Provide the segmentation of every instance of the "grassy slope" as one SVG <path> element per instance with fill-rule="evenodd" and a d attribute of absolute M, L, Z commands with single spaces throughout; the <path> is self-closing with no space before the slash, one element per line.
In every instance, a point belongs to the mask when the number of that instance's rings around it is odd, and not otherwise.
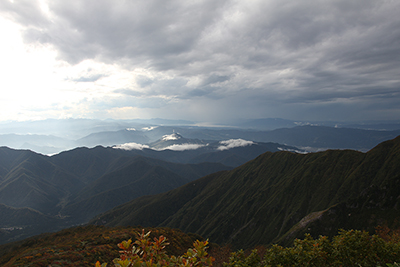
<path fill-rule="evenodd" d="M 44 234 L 14 243 L 0 246 L 0 265 L 4 267 L 20 266 L 94 266 L 97 260 L 110 263 L 114 258 L 118 257 L 118 249 L 117 244 L 124 240 L 135 239 L 137 233 L 143 230 L 139 227 L 127 227 L 109 228 L 94 226 L 85 226 L 83 227 L 69 228 L 56 233 L 48 234 Z M 163 235 L 167 238 L 170 245 L 166 247 L 167 254 L 182 255 L 193 243 L 196 239 L 203 240 L 200 236 L 193 234 L 189 235 L 177 230 L 162 228 L 146 228 L 144 232 L 151 231 L 151 237 L 156 237 Z"/>

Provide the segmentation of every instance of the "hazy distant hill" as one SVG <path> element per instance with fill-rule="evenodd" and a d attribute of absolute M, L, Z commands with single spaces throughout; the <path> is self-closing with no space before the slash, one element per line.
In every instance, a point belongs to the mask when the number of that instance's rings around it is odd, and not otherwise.
<path fill-rule="evenodd" d="M 150 144 L 175 131 L 186 138 L 194 140 L 211 140 L 218 141 L 230 139 L 243 139 L 258 142 L 273 142 L 298 147 L 308 147 L 313 150 L 340 149 L 352 149 L 366 151 L 372 148 L 381 142 L 392 139 L 400 134 L 400 130 L 392 130 L 388 131 L 333 127 L 304 125 L 288 128 L 283 128 L 266 131 L 262 130 L 228 129 L 217 129 L 189 127 L 191 128 L 173 127 L 169 126 L 167 127 L 161 126 L 147 131 L 143 133 L 147 136 Z M 102 137 L 105 140 L 112 140 L 117 144 L 125 143 L 125 141 L 117 142 L 119 140 L 129 140 L 126 138 L 119 138 L 122 134 L 130 134 L 130 142 L 145 144 L 136 137 L 139 134 L 134 132 L 128 133 L 126 130 L 113 132 L 101 133 L 92 134 L 84 139 L 90 144 L 96 143 L 90 139 L 99 141 Z M 107 141 L 107 146 L 113 142 Z"/>
<path fill-rule="evenodd" d="M 386 123 L 382 122 L 351 124 L 328 122 L 321 122 L 315 123 L 277 119 L 260 119 L 245 121 L 234 126 L 216 127 L 205 127 L 195 126 L 192 122 L 160 120 L 131 120 L 127 121 L 99 120 L 50 120 L 33 122 L 0 124 L 0 146 L 6 146 L 17 149 L 28 149 L 47 155 L 53 154 L 78 147 L 112 146 L 127 143 L 136 143 L 158 149 L 164 148 L 156 143 L 164 137 L 174 133 L 199 144 L 206 142 L 233 139 L 243 139 L 256 142 L 274 142 L 299 147 L 307 147 L 311 151 L 316 151 L 328 149 L 353 149 L 366 151 L 383 141 L 391 139 L 400 134 L 400 126 L 398 122 Z"/>
<path fill-rule="evenodd" d="M 307 125 L 305 126 L 300 126 L 288 129 L 284 128 L 274 130 L 266 134 L 264 138 L 274 142 L 282 143 L 300 147 L 307 147 L 327 149 L 353 149 L 366 151 L 384 141 L 392 139 L 399 135 L 400 135 L 400 130 L 390 131 L 369 130 L 348 128 L 340 128 L 321 126 L 311 126 Z"/>
<path fill-rule="evenodd" d="M 105 132 L 93 133 L 85 137 L 81 138 L 76 141 L 77 146 L 84 146 L 91 147 L 99 145 L 106 146 L 110 146 L 123 143 L 134 142 L 144 144 L 148 143 L 150 139 L 146 136 L 145 132 L 129 130 L 125 129 L 124 130 L 114 131 Z"/>
<path fill-rule="evenodd" d="M 387 223 L 390 227 L 396 220 L 400 220 L 400 144 L 400 136 L 393 140 L 383 142 L 367 153 L 348 150 L 331 150 L 303 155 L 289 152 L 266 153 L 236 169 L 212 174 L 165 193 L 154 196 L 141 197 L 114 209 L 93 220 L 94 224 L 117 225 L 166 226 L 180 229 L 186 232 L 194 232 L 219 243 L 231 243 L 237 247 L 245 247 L 277 241 L 285 243 L 307 231 L 316 235 L 336 233 L 339 228 L 349 228 L 373 230 L 377 224 Z"/>

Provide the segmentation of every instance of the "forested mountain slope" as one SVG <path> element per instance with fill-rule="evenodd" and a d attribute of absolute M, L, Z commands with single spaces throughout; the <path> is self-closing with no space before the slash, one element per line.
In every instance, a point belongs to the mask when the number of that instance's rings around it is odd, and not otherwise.
<path fill-rule="evenodd" d="M 125 151 L 112 148 L 97 147 L 92 149 L 84 148 L 79 148 L 52 156 L 46 156 L 27 150 L 16 150 L 5 147 L 0 147 L 0 206 L 3 213 L 8 215 L 6 220 L 0 220 L 0 243 L 22 238 L 45 231 L 53 231 L 74 225 L 88 222 L 92 217 L 140 196 L 164 192 L 175 188 L 208 174 L 221 170 L 232 169 L 220 163 L 179 164 L 141 156 Z M 37 221 L 46 222 L 41 224 Z"/>
<path fill-rule="evenodd" d="M 118 225 L 169 226 L 188 232 L 194 232 L 219 243 L 230 243 L 239 247 L 246 247 L 278 241 L 285 242 L 301 233 L 307 225 L 320 223 L 314 234 L 329 234 L 341 227 L 364 228 L 370 229 L 381 223 L 393 224 L 400 216 L 400 198 L 400 136 L 392 140 L 381 143 L 373 149 L 366 153 L 349 150 L 331 150 L 303 155 L 287 152 L 266 153 L 235 169 L 212 174 L 168 192 L 154 196 L 141 197 L 114 209 L 93 220 L 94 224 Z M 345 214 L 351 209 L 357 217 Z"/>

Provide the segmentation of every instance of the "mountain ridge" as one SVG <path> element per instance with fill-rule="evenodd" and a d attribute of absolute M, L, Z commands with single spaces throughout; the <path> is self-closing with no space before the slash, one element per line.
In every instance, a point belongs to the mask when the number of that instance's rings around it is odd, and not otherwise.
<path fill-rule="evenodd" d="M 77 148 L 50 156 L 43 155 L 27 150 L 15 150 L 5 147 L 0 147 L 0 202 L 12 207 L 31 208 L 44 216 L 50 216 L 56 219 L 53 224 L 46 227 L 47 231 L 52 231 L 69 226 L 88 222 L 92 217 L 140 196 L 161 193 L 172 189 L 211 173 L 231 169 L 268 150 L 276 151 L 282 147 L 286 149 L 296 149 L 281 144 L 261 143 L 246 145 L 253 142 L 241 141 L 234 144 L 225 144 L 222 152 L 217 149 L 221 144 L 216 141 L 214 146 L 205 148 L 205 150 L 182 150 L 184 151 L 141 149 L 127 150 L 111 147 Z M 21 230 L 11 232 L 5 236 L 6 240 L 0 239 L 0 244 L 17 237 L 23 238 L 30 222 L 26 222 Z M 222 164 L 219 156 L 213 158 L 212 153 L 218 153 L 225 156 L 221 158 Z M 34 226 L 28 233 L 34 233 Z M 196 157 L 204 155 L 201 159 Z M 244 145 L 244 147 L 234 147 Z"/>
<path fill-rule="evenodd" d="M 274 142 L 302 148 L 308 147 L 312 151 L 331 149 L 341 149 L 348 148 L 357 150 L 366 151 L 383 141 L 394 138 L 400 134 L 400 124 L 394 124 L 382 125 L 384 131 L 377 125 L 373 125 L 369 128 L 360 124 L 335 126 L 330 123 L 313 124 L 283 120 L 280 128 L 273 127 L 269 129 L 264 128 L 213 127 L 187 126 L 138 125 L 137 130 L 127 122 L 123 122 L 97 128 L 93 126 L 92 131 L 78 138 L 61 134 L 62 137 L 36 134 L 0 134 L 0 145 L 11 147 L 15 149 L 29 149 L 41 153 L 50 155 L 82 146 L 91 147 L 120 145 L 126 143 L 136 143 L 147 146 L 152 145 L 157 149 L 157 141 L 172 133 L 178 133 L 188 139 L 198 140 L 198 144 L 202 144 L 204 140 L 218 141 L 239 138 L 259 142 Z M 279 120 L 266 120 L 271 122 L 280 124 Z M 80 122 L 80 126 L 85 128 Z M 40 133 L 45 130 L 41 129 Z"/>
<path fill-rule="evenodd" d="M 400 178 L 400 152 L 400 136 L 392 140 L 384 142 L 367 153 L 349 150 L 331 150 L 303 155 L 289 152 L 266 152 L 253 160 L 232 170 L 212 174 L 173 190 L 159 195 L 139 198 L 116 208 L 94 219 L 91 223 L 110 225 L 127 225 L 163 226 L 181 229 L 187 232 L 194 232 L 218 243 L 230 243 L 247 247 L 255 245 L 277 241 L 295 225 L 312 212 L 318 212 L 360 197 L 363 191 L 373 185 L 383 189 L 386 183 L 396 183 Z M 366 222 L 360 221 L 360 226 L 367 227 Z M 174 208 L 166 207 L 166 203 L 170 203 Z M 398 186 L 394 191 L 400 193 Z M 397 207 L 392 204 L 391 209 Z"/>

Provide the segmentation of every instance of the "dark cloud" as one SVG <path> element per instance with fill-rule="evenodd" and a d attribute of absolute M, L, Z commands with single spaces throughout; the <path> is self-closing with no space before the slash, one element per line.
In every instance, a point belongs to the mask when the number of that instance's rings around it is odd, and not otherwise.
<path fill-rule="evenodd" d="M 48 1 L 49 13 L 45 12 L 36 1 L 2 1 L 0 5 L 3 14 L 24 26 L 25 42 L 50 44 L 57 50 L 60 58 L 74 64 L 90 59 L 119 65 L 128 70 L 139 68 L 146 69 L 156 75 L 138 75 L 134 81 L 140 89 L 118 89 L 113 92 L 129 97 L 123 105 L 144 107 L 147 103 L 154 109 L 158 104 L 171 110 L 160 110 L 160 114 L 180 115 L 178 107 L 187 109 L 189 116 L 202 112 L 205 116 L 223 118 L 231 116 L 253 117 L 318 116 L 331 119 L 346 119 L 345 112 L 351 112 L 353 117 L 361 117 L 368 114 L 384 118 L 391 112 L 400 116 L 396 103 L 400 103 L 400 18 L 400 3 L 396 1 L 355 0 L 349 1 L 342 0 L 322 1 L 313 0 L 251 1 L 205 0 L 201 1 L 165 0 L 116 1 L 106 0 L 70 1 Z M 74 79 L 89 82 L 102 78 L 101 74 Z"/>
<path fill-rule="evenodd" d="M 224 75 L 221 76 L 221 75 L 212 74 L 206 78 L 203 82 L 203 86 L 211 85 L 212 84 L 221 83 L 229 80 L 230 78 L 230 76 Z"/>

